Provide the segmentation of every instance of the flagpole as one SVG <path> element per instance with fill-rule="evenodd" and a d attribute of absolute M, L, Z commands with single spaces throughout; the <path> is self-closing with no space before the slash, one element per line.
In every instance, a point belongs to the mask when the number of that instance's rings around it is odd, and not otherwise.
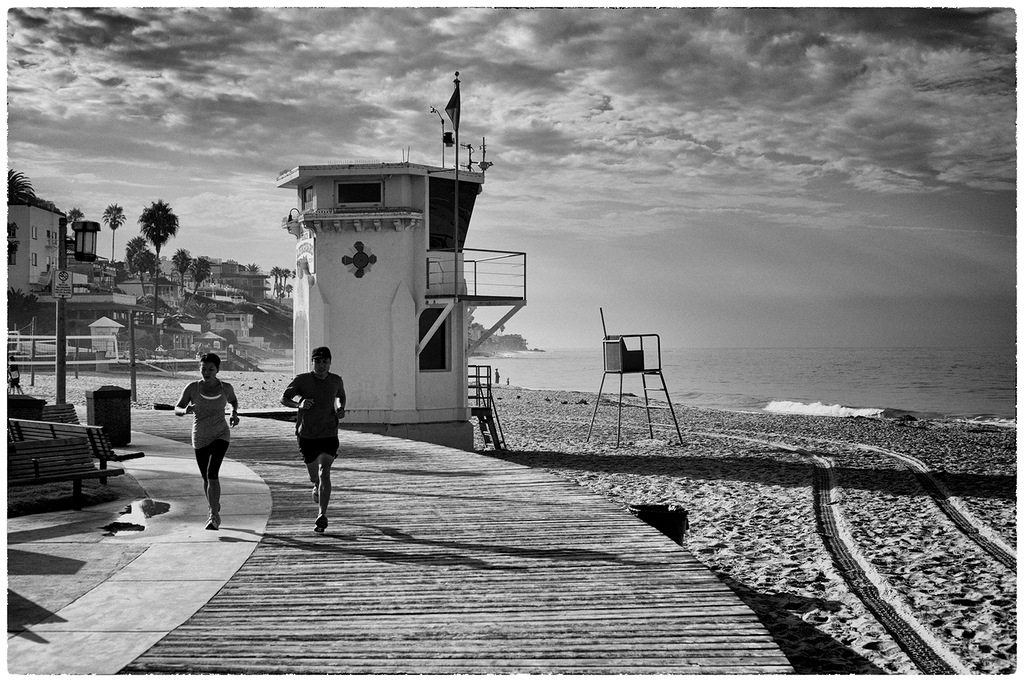
<path fill-rule="evenodd" d="M 454 267 L 455 279 L 454 300 L 457 304 L 459 298 L 459 256 L 460 252 L 459 233 L 459 156 L 460 145 L 459 140 L 459 121 L 461 117 L 461 102 L 459 72 L 455 71 L 455 92 L 453 96 L 456 106 L 455 120 L 453 121 L 455 134 L 455 175 L 454 210 Z"/>

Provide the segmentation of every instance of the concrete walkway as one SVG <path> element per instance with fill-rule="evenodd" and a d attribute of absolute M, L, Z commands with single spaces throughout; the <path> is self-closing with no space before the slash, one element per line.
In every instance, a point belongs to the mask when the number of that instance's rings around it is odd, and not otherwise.
<path fill-rule="evenodd" d="M 115 674 L 206 604 L 248 559 L 264 533 L 271 510 L 271 493 L 265 482 L 249 468 L 231 459 L 225 460 L 220 475 L 224 490 L 222 527 L 219 532 L 204 530 L 208 511 L 191 446 L 133 430 L 130 450 L 146 452 L 146 457 L 114 465 L 123 467 L 146 491 L 146 499 L 131 502 L 129 514 L 124 500 L 82 510 L 39 514 L 7 519 L 8 555 L 8 672 L 15 674 Z M 116 529 L 134 526 L 135 530 L 105 531 L 112 523 Z M 244 515 L 233 514 L 230 510 L 246 510 Z"/>

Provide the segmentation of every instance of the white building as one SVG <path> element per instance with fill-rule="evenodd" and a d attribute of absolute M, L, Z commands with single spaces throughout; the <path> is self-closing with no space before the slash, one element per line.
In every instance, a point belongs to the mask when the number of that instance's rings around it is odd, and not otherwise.
<path fill-rule="evenodd" d="M 296 239 L 296 268 L 298 275 L 293 295 L 295 372 L 308 372 L 311 349 L 324 344 L 332 349 L 332 370 L 344 377 L 349 398 L 346 426 L 472 450 L 473 439 L 467 382 L 468 347 L 467 306 L 508 306 L 510 310 L 484 337 L 488 336 L 525 305 L 525 253 L 472 250 L 463 249 L 475 204 L 484 182 L 484 173 L 459 171 L 457 193 L 455 169 L 403 163 L 298 166 L 278 176 L 277 187 L 295 190 L 298 206 L 282 224 Z"/>
<path fill-rule="evenodd" d="M 48 273 L 56 270 L 59 260 L 59 221 L 61 214 L 50 209 L 24 204 L 8 204 L 8 287 L 28 293 L 41 291 L 46 286 Z M 17 249 L 13 251 L 10 247 L 13 241 L 17 241 Z"/>

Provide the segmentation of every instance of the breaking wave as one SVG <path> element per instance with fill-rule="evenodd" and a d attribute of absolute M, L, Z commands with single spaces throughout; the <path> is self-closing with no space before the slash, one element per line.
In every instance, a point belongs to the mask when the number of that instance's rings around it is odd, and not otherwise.
<path fill-rule="evenodd" d="M 767 412 L 820 416 L 847 417 L 881 417 L 885 411 L 881 408 L 857 408 L 838 405 L 828 405 L 820 402 L 810 403 L 810 404 L 792 401 L 771 401 L 763 410 Z"/>

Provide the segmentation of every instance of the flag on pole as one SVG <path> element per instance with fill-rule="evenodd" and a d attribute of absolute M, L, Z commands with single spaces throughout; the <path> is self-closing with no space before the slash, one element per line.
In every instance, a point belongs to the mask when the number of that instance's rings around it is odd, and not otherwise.
<path fill-rule="evenodd" d="M 445 109 L 452 123 L 454 129 L 457 133 L 459 127 L 460 111 L 461 107 L 460 94 L 460 82 L 458 78 L 458 72 L 456 72 L 456 77 L 454 81 L 455 85 L 455 89 Z"/>

